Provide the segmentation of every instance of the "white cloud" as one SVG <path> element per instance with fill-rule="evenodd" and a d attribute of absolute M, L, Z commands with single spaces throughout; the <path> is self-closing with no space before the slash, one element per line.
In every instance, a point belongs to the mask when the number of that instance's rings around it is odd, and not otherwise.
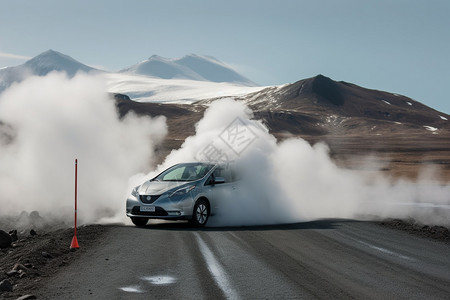
<path fill-rule="evenodd" d="M 29 56 L 20 55 L 11 53 L 1 52 L 0 53 L 0 57 L 12 59 L 27 60 L 33 58 Z"/>

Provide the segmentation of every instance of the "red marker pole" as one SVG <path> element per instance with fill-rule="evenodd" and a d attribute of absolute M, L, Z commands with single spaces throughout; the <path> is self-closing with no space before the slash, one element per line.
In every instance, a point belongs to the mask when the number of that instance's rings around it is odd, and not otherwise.
<path fill-rule="evenodd" d="M 76 234 L 77 234 L 77 159 L 75 159 L 75 209 L 74 228 L 74 234 L 70 247 L 70 249 L 78 249 L 79 247 Z"/>

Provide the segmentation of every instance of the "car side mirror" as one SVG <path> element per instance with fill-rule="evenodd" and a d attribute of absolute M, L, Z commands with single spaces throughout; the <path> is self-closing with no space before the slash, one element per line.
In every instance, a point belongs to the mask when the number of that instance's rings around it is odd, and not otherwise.
<path fill-rule="evenodd" d="M 214 184 L 221 184 L 225 183 L 225 178 L 221 177 L 215 177 L 214 182 Z"/>

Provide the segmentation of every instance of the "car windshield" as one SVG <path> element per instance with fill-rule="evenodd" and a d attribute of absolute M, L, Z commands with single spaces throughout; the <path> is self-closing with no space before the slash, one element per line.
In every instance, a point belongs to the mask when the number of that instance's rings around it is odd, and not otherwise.
<path fill-rule="evenodd" d="M 191 163 L 189 164 L 179 164 L 172 167 L 166 170 L 153 179 L 157 181 L 194 181 L 203 178 L 214 165 L 209 164 L 197 163 Z"/>

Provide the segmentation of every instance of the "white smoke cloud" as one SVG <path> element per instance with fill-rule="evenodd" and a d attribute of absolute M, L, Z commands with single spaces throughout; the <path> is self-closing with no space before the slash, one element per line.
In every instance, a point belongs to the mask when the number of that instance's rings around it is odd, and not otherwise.
<path fill-rule="evenodd" d="M 243 173 L 243 178 L 235 192 L 231 191 L 222 199 L 221 212 L 210 220 L 210 225 L 223 225 L 230 226 L 300 222 L 323 218 L 356 218 L 361 219 L 389 217 L 414 218 L 424 223 L 448 225 L 450 212 L 450 186 L 432 183 L 414 182 L 403 180 L 393 182 L 382 177 L 368 177 L 356 172 L 338 167 L 330 158 L 328 148 L 325 144 L 320 143 L 312 146 L 301 138 L 290 138 L 278 144 L 261 121 L 254 120 L 251 110 L 242 103 L 229 99 L 223 99 L 212 103 L 205 113 L 204 118 L 196 125 L 196 135 L 188 137 L 180 149 L 172 151 L 158 171 L 180 162 L 196 160 L 205 148 L 211 144 L 225 153 L 227 158 L 233 160 Z M 237 117 L 245 128 L 258 137 L 252 142 L 238 156 L 221 137 Z M 150 173 L 147 178 L 151 177 L 156 173 Z"/>
<path fill-rule="evenodd" d="M 79 217 L 82 222 L 125 221 L 125 199 L 131 188 L 176 163 L 203 159 L 202 154 L 210 145 L 221 150 L 227 159 L 233 161 L 242 171 L 244 176 L 236 191 L 231 191 L 223 201 L 221 213 L 210 219 L 210 225 L 230 226 L 300 222 L 323 218 L 350 218 L 411 217 L 428 224 L 449 225 L 450 189 L 449 185 L 399 180 L 395 182 L 381 177 L 367 178 L 359 173 L 340 168 L 330 159 L 327 146 L 323 144 L 312 145 L 299 138 L 291 138 L 278 143 L 261 121 L 254 120 L 252 111 L 241 102 L 225 99 L 212 103 L 196 126 L 196 134 L 186 139 L 181 148 L 171 152 L 163 163 L 150 173 L 144 174 L 153 166 L 153 147 L 163 140 L 167 132 L 165 118 L 138 117 L 130 113 L 122 120 L 118 119 L 114 101 L 107 96 L 105 83 L 101 77 L 79 74 L 71 79 L 60 73 L 52 73 L 44 77 L 33 77 L 11 87 L 0 95 L 0 215 L 37 210 L 43 215 L 52 216 L 72 222 L 73 216 L 74 180 L 74 158 L 79 159 L 78 206 Z M 254 137 L 245 148 L 236 151 L 227 143 L 230 127 L 236 120 Z"/>
<path fill-rule="evenodd" d="M 32 77 L 19 84 L 14 85 L 0 95 L 0 122 L 4 123 L 0 128 L 0 166 L 0 200 L 1 214 L 14 214 L 24 210 L 29 212 L 35 210 L 39 211 L 42 215 L 52 215 L 60 219 L 73 220 L 74 184 L 74 160 L 78 157 L 78 214 L 81 222 L 93 222 L 108 218 L 118 220 L 125 220 L 124 209 L 128 180 L 134 174 L 148 170 L 153 161 L 153 147 L 163 140 L 167 132 L 165 118 L 138 117 L 130 113 L 123 119 L 119 121 L 114 101 L 107 95 L 105 83 L 102 78 L 80 73 L 70 80 L 63 73 L 52 73 L 44 77 Z M 5 137 L 5 133 L 15 136 L 12 141 Z"/>

